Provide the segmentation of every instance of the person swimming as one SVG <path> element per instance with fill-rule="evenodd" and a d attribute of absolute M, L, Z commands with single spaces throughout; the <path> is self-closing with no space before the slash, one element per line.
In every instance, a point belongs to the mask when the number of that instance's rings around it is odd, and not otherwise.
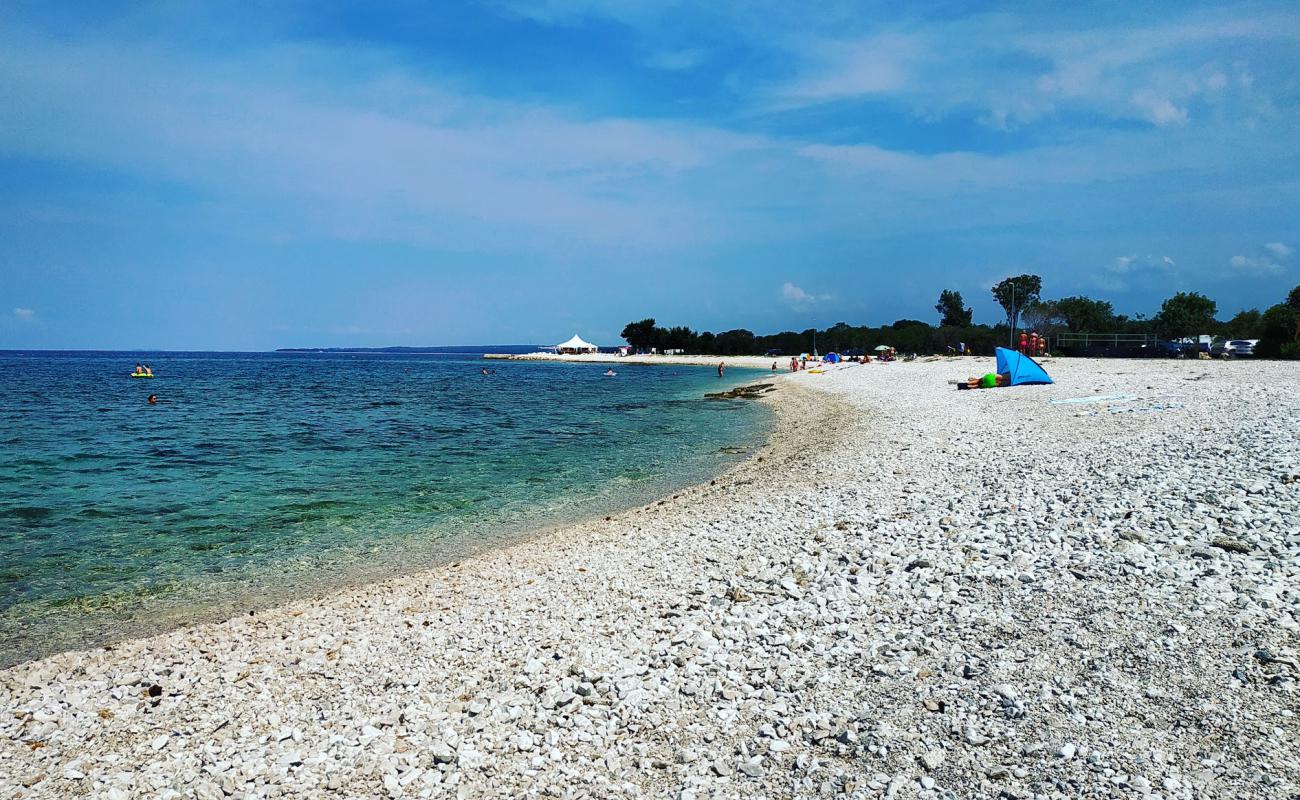
<path fill-rule="evenodd" d="M 612 377 L 618 374 L 611 368 L 604 371 L 603 375 L 607 377 Z"/>
<path fill-rule="evenodd" d="M 152 405 L 157 404 L 158 399 L 156 394 L 150 394 L 148 397 L 146 403 Z"/>

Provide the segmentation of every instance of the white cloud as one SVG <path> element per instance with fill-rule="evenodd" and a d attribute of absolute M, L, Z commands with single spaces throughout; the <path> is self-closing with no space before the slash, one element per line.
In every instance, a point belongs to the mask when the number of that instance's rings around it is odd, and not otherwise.
<path fill-rule="evenodd" d="M 298 45 L 246 53 L 242 65 L 216 59 L 180 60 L 171 52 L 144 45 L 130 50 L 94 40 L 51 41 L 15 35 L 0 51 L 0 80 L 10 104 L 26 110 L 19 123 L 0 127 L 0 150 L 9 155 L 73 159 L 193 186 L 226 199 L 226 209 L 274 208 L 279 218 L 252 221 L 259 228 L 319 233 L 353 241 L 382 240 L 464 247 L 572 246 L 575 239 L 592 243 L 686 244 L 724 235 L 726 222 L 713 218 L 706 201 L 680 191 L 677 183 L 767 146 L 761 138 L 692 122 L 586 117 L 558 105 L 505 101 L 458 91 L 411 72 L 383 51 Z M 335 82 L 333 71 L 345 64 L 357 67 Z M 285 70 L 286 61 L 321 69 Z"/>
<path fill-rule="evenodd" d="M 1167 255 L 1160 256 L 1131 254 L 1118 256 L 1112 263 L 1106 266 L 1107 270 L 1113 273 L 1124 274 L 1146 269 L 1170 269 L 1176 266 L 1175 260 Z"/>
<path fill-rule="evenodd" d="M 805 307 L 832 299 L 830 294 L 810 294 L 800 287 L 790 282 L 785 282 L 782 287 L 781 294 L 783 299 L 795 307 Z"/>
<path fill-rule="evenodd" d="M 25 322 L 35 320 L 35 312 L 33 309 L 20 307 L 15 307 L 12 313 L 17 320 Z"/>
<path fill-rule="evenodd" d="M 1243 255 L 1235 255 L 1228 261 L 1231 267 L 1240 271 L 1264 274 L 1275 274 L 1282 271 L 1284 267 L 1268 257 L 1251 257 Z"/>
<path fill-rule="evenodd" d="M 908 85 L 909 64 L 919 56 L 920 41 L 915 37 L 896 34 L 883 34 L 853 41 L 819 41 L 802 48 L 801 54 L 809 65 L 800 77 L 775 89 L 778 105 L 799 106 L 862 96 L 896 93 Z"/>
<path fill-rule="evenodd" d="M 682 50 L 675 50 L 661 51 L 653 54 L 646 61 L 647 66 L 657 69 L 668 71 L 681 71 L 691 69 L 701 64 L 704 60 L 704 51 L 697 49 L 686 49 Z"/>
<path fill-rule="evenodd" d="M 1186 123 L 1188 119 L 1188 109 L 1177 106 L 1169 99 L 1148 91 L 1140 91 L 1133 95 L 1132 102 L 1144 118 L 1156 125 L 1161 126 Z"/>
<path fill-rule="evenodd" d="M 1288 260 L 1293 253 L 1293 248 L 1281 242 L 1271 242 L 1263 245 L 1261 253 L 1252 256 L 1242 255 L 1236 255 L 1229 259 L 1229 265 L 1233 268 L 1241 271 L 1262 274 L 1275 274 L 1285 271 L 1285 266 L 1282 262 Z"/>
<path fill-rule="evenodd" d="M 1265 244 L 1265 248 L 1272 254 L 1279 259 L 1289 258 L 1293 252 L 1293 248 L 1281 242 L 1273 242 Z"/>

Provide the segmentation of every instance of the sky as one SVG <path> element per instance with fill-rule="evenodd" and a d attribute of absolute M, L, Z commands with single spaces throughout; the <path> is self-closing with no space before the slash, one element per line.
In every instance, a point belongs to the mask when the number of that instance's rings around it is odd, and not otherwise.
<path fill-rule="evenodd" d="M 1045 298 L 1082 294 L 1111 301 L 1119 312 L 1153 314 L 1174 291 L 1201 291 L 1219 302 L 1220 317 L 1279 302 L 1300 279 L 1300 20 L 1291 3 L 999 4 L 590 0 L 448 2 L 50 3 L 9 0 L 0 14 L 0 348 L 269 350 L 277 347 L 556 343 L 574 335 L 614 345 L 625 322 L 646 317 L 714 332 L 742 326 L 760 333 L 911 318 L 935 322 L 938 292 L 956 288 L 985 323 L 1000 317 L 988 288 L 1004 276 L 1039 273 Z"/>

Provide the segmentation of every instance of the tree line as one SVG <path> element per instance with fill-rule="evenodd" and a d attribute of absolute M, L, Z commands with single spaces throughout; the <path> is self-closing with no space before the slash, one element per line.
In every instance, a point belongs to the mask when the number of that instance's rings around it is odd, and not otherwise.
<path fill-rule="evenodd" d="M 1171 340 L 1208 334 L 1233 339 L 1259 339 L 1255 354 L 1273 358 L 1300 358 L 1300 286 L 1295 287 L 1283 301 L 1262 311 L 1255 309 L 1242 311 L 1225 321 L 1217 320 L 1218 304 L 1203 294 L 1182 291 L 1165 300 L 1157 314 L 1129 316 L 1115 313 L 1111 303 L 1082 296 L 1043 299 L 1041 276 L 1026 274 L 1006 278 L 992 288 L 992 295 L 1006 316 L 995 325 L 972 323 L 972 309 L 966 306 L 959 291 L 943 289 L 936 304 L 937 323 L 905 318 L 879 327 L 855 326 L 840 322 L 824 330 L 812 329 L 757 335 L 743 328 L 716 333 L 695 331 L 685 326 L 661 327 L 653 317 L 630 323 L 622 330 L 622 337 L 635 350 L 680 350 L 688 354 L 731 355 L 760 355 L 775 351 L 791 356 L 816 349 L 820 352 L 871 351 L 879 345 L 891 346 L 901 352 L 944 353 L 964 342 L 968 352 L 991 353 L 994 347 L 1007 343 L 1012 329 L 1031 330 L 1050 337 L 1061 333 L 1144 334 Z"/>

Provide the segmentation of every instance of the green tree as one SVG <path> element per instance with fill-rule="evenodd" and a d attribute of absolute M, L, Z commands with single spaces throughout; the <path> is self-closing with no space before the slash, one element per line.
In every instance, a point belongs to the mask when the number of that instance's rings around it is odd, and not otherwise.
<path fill-rule="evenodd" d="M 1222 326 L 1224 333 L 1229 338 L 1259 339 L 1263 335 L 1261 326 L 1262 316 L 1261 312 L 1256 309 L 1242 310 Z"/>
<path fill-rule="evenodd" d="M 1083 332 L 1094 333 L 1110 331 L 1116 325 L 1116 317 L 1111 303 L 1080 296 L 1071 296 L 1055 301 L 1056 308 L 1066 328 L 1073 333 Z"/>
<path fill-rule="evenodd" d="M 1263 357 L 1278 358 L 1300 358 L 1300 284 L 1289 293 L 1285 302 L 1271 307 L 1262 314 L 1260 325 L 1260 341 L 1255 349 L 1256 354 Z"/>
<path fill-rule="evenodd" d="M 1023 274 L 1018 276 L 1007 278 L 992 287 L 992 294 L 1005 313 L 1008 326 L 1018 328 L 1018 320 L 1023 309 L 1039 300 L 1042 284 L 1040 275 Z"/>
<path fill-rule="evenodd" d="M 972 319 L 972 309 L 964 306 L 963 299 L 959 291 L 945 289 L 941 293 L 935 307 L 941 318 L 940 326 L 970 327 Z"/>
<path fill-rule="evenodd" d="M 1064 322 L 1056 301 L 1046 300 L 1039 300 L 1025 308 L 1022 317 L 1024 328 L 1042 334 L 1055 333 Z"/>
<path fill-rule="evenodd" d="M 648 350 L 655 345 L 657 337 L 656 320 L 652 317 L 627 324 L 620 335 L 634 350 Z"/>
<path fill-rule="evenodd" d="M 1215 314 L 1217 310 L 1217 304 L 1206 296 L 1193 292 L 1179 292 L 1164 302 L 1159 313 L 1154 317 L 1156 331 L 1167 340 L 1206 334 L 1216 327 Z"/>
<path fill-rule="evenodd" d="M 755 338 L 753 333 L 744 329 L 737 329 L 722 332 L 716 335 L 714 342 L 715 355 L 743 355 L 755 353 Z"/>

